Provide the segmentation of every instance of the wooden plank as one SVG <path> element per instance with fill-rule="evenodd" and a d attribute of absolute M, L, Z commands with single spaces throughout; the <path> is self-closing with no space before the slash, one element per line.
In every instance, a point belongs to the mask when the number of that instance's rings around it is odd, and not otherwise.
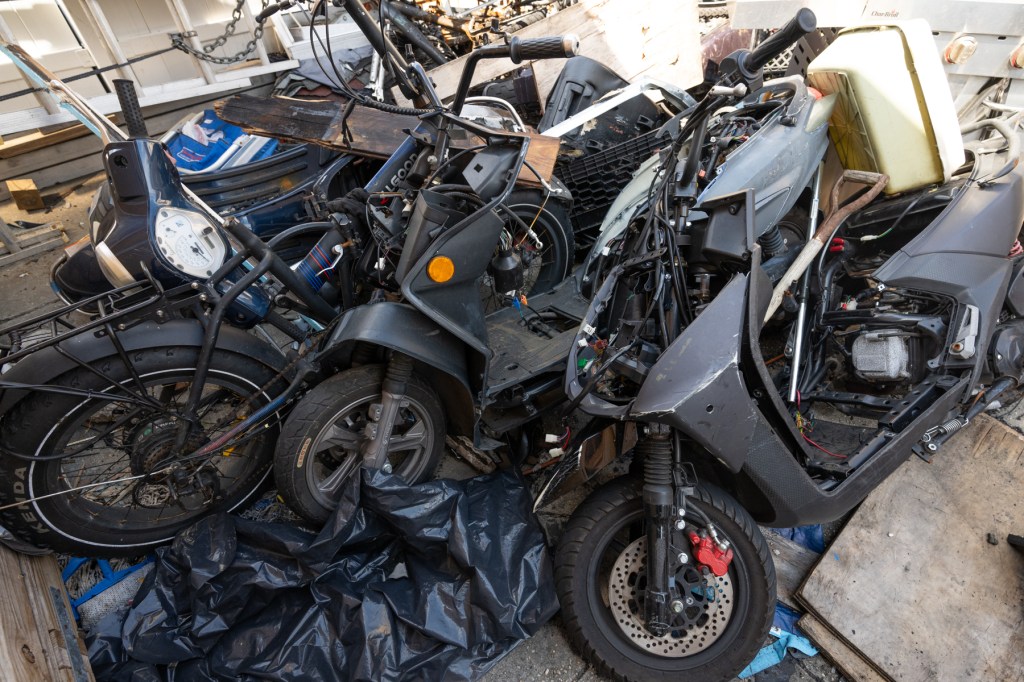
<path fill-rule="evenodd" d="M 807 636 L 827 659 L 851 682 L 885 682 L 890 679 L 877 671 L 843 640 L 835 635 L 830 629 L 812 614 L 805 614 L 797 623 L 798 628 Z"/>
<path fill-rule="evenodd" d="M 21 178 L 19 179 L 12 179 L 5 182 L 7 189 L 19 209 L 25 211 L 40 210 L 45 208 L 41 195 L 35 183 L 31 178 Z"/>
<path fill-rule="evenodd" d="M 522 38 L 542 37 L 574 33 L 580 37 L 580 54 L 601 62 L 627 80 L 631 81 L 642 75 L 656 77 L 682 87 L 698 84 L 703 79 L 700 49 L 699 24 L 695 0 L 582 0 L 578 3 L 512 34 Z M 432 70 L 429 74 L 441 98 L 446 99 L 453 96 L 467 60 L 466 55 Z M 564 59 L 533 61 L 542 100 L 546 98 L 564 64 Z M 519 66 L 506 59 L 490 59 L 479 62 L 474 75 L 474 83 L 482 83 L 510 72 Z"/>
<path fill-rule="evenodd" d="M 353 110 L 347 121 L 352 140 L 345 142 L 340 125 L 345 103 L 334 100 L 306 100 L 282 97 L 262 98 L 242 94 L 215 103 L 215 110 L 222 119 L 240 126 L 248 132 L 300 142 L 307 142 L 381 158 L 388 158 L 405 137 L 405 130 L 415 128 L 418 122 L 416 117 L 389 113 L 358 105 Z"/>
<path fill-rule="evenodd" d="M 1024 482 L 1024 438 L 988 416 L 981 416 L 939 451 L 930 465 L 914 457 L 868 496 L 800 590 L 800 597 L 822 621 L 877 668 L 901 682 L 986 679 L 1024 680 L 1024 632 L 1021 608 L 1024 603 L 1024 558 L 1002 539 L 1024 527 L 1024 504 L 1020 503 Z M 989 532 L 1001 540 L 995 547 L 985 541 Z"/>
<path fill-rule="evenodd" d="M 23 248 L 11 254 L 0 256 L 0 267 L 2 267 L 31 258 L 39 256 L 42 254 L 62 246 L 65 242 L 59 238 L 48 241 Z"/>
<path fill-rule="evenodd" d="M 763 534 L 769 546 L 775 566 L 777 583 L 777 599 L 785 605 L 796 610 L 803 611 L 803 606 L 794 598 L 800 586 L 820 558 L 820 554 L 804 547 L 768 529 L 763 529 Z"/>
<path fill-rule="evenodd" d="M 349 138 L 343 133 L 341 124 L 344 111 L 344 103 L 337 100 L 310 100 L 281 97 L 261 98 L 242 94 L 215 103 L 215 109 L 222 120 L 241 126 L 246 132 L 300 142 L 306 142 L 357 154 L 379 158 L 388 158 L 406 137 L 406 131 L 415 128 L 418 122 L 416 117 L 390 113 L 357 104 L 346 121 Z M 526 161 L 546 181 L 552 177 L 560 140 L 531 133 Z M 539 186 L 536 175 L 525 166 L 518 179 L 523 185 Z M 453 140 L 453 147 L 468 146 L 479 141 Z"/>
<path fill-rule="evenodd" d="M 30 556 L 19 554 L 0 544 L 0 588 L 4 597 L 0 602 L 0 679 L 22 682 L 44 682 L 57 681 L 86 682 L 94 679 L 88 661 L 82 654 L 75 624 L 54 556 Z"/>

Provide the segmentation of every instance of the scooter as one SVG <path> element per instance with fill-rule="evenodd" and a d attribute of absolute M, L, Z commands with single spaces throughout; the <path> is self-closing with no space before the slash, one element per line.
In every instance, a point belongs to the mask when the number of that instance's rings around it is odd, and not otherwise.
<path fill-rule="evenodd" d="M 391 456 L 412 448 L 417 474 L 435 469 L 447 435 L 470 437 L 485 459 L 503 447 L 519 460 L 535 451 L 538 422 L 562 407 L 564 397 L 561 377 L 591 296 L 607 273 L 608 245 L 628 228 L 628 214 L 651 202 L 650 184 L 661 156 L 654 155 L 615 202 L 582 268 L 550 292 L 512 300 L 512 305 L 491 311 L 477 305 L 470 283 L 477 273 L 489 270 L 499 290 L 516 291 L 515 265 L 501 256 L 486 265 L 492 255 L 476 246 L 471 233 L 456 242 L 449 231 L 433 241 L 410 233 L 407 239 L 424 240 L 424 254 L 439 253 L 468 269 L 469 279 L 438 282 L 423 271 L 431 262 L 421 259 L 418 271 L 402 271 L 401 300 L 376 302 L 347 311 L 331 343 L 344 350 L 341 367 L 353 364 L 316 388 L 297 404 L 282 429 L 275 457 L 275 479 L 284 500 L 298 513 L 312 521 L 323 522 L 335 506 L 341 484 L 361 466 L 380 468 L 391 466 L 376 445 L 379 429 L 390 421 Z M 774 80 L 748 93 L 746 83 L 720 87 L 703 110 L 689 110 L 662 126 L 658 144 L 665 149 L 688 143 L 715 159 L 699 194 L 704 206 L 720 205 L 739 188 L 753 186 L 764 199 L 756 206 L 756 235 L 776 257 L 773 266 L 780 275 L 798 251 L 785 245 L 805 233 L 806 225 L 790 216 L 827 146 L 826 132 L 831 100 L 817 101 L 798 78 Z M 706 306 L 715 276 L 709 268 L 699 277 Z M 407 360 L 382 390 L 396 357 L 416 360 L 415 370 Z M 739 106 L 719 111 L 729 95 Z M 691 219 L 706 222 L 706 215 L 695 210 Z"/>
<path fill-rule="evenodd" d="M 95 254 L 106 279 L 117 288 L 4 330 L 0 382 L 0 509 L 5 527 L 34 544 L 91 556 L 132 556 L 171 539 L 175 533 L 209 512 L 235 509 L 251 498 L 268 478 L 275 435 L 291 404 L 303 391 L 366 353 L 345 343 L 360 331 L 346 331 L 339 313 L 361 301 L 393 298 L 407 280 L 428 300 L 439 282 L 474 292 L 476 306 L 483 307 L 478 281 L 487 269 L 502 286 L 491 294 L 503 302 L 522 300 L 542 269 L 544 205 L 525 222 L 510 209 L 514 184 L 529 155 L 529 135 L 489 128 L 454 115 L 435 98 L 421 67 L 413 62 L 406 76 L 423 87 L 419 125 L 365 188 L 334 201 L 329 225 L 296 224 L 265 243 L 234 218 L 225 219 L 182 184 L 168 155 L 157 141 L 125 135 L 16 46 L 5 44 L 0 49 L 105 139 L 104 162 L 115 202 L 96 231 Z M 543 59 L 572 57 L 577 44 L 570 36 L 495 44 L 476 51 L 472 64 L 485 58 Z M 314 232 L 324 235 L 309 254 L 292 268 L 274 251 L 281 243 Z M 468 238 L 484 260 L 432 259 L 424 250 Z M 140 131 L 141 113 L 131 89 L 122 85 L 118 90 L 130 133 Z M 422 478 L 406 449 L 396 467 L 412 481 Z M 547 193 L 561 191 L 539 173 Z M 465 90 L 473 74 L 472 65 L 463 72 Z M 391 428 L 379 430 L 386 449 Z"/>
<path fill-rule="evenodd" d="M 780 275 L 759 239 L 759 191 L 747 189 L 711 202 L 698 199 L 701 181 L 714 159 L 695 145 L 669 157 L 651 187 L 653 201 L 607 244 L 603 276 L 570 351 L 564 385 L 571 405 L 590 415 L 536 502 L 543 506 L 565 488 L 580 484 L 618 458 L 630 472 L 597 489 L 573 512 L 556 554 L 556 581 L 570 642 L 603 674 L 623 680 L 732 679 L 763 645 L 774 611 L 776 577 L 772 557 L 757 524 L 784 528 L 840 518 L 914 453 L 928 459 L 982 411 L 1012 397 L 1024 374 L 1021 340 L 1022 250 L 1017 240 L 1024 217 L 1024 172 L 1019 168 L 1020 138 L 1005 121 L 994 118 L 962 128 L 996 135 L 968 148 L 970 162 L 961 166 L 953 153 L 947 175 L 923 185 L 882 194 L 891 177 L 875 172 L 846 170 L 828 193 L 830 213 L 817 225 L 822 170 L 812 173 L 808 225 Z M 751 82 L 766 59 L 813 27 L 813 15 L 805 10 L 754 53 L 738 52 L 729 85 Z M 843 30 L 830 50 L 876 31 L 878 27 Z M 720 276 L 705 303 L 700 279 L 709 272 Z M 691 116 L 695 128 L 714 106 L 709 98 Z M 855 104 L 833 92 L 846 112 Z"/>

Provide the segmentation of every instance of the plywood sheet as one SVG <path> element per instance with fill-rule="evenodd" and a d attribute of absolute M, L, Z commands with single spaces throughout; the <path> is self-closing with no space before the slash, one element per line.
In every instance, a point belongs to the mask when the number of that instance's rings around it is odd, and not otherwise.
<path fill-rule="evenodd" d="M 818 553 L 804 547 L 785 537 L 765 528 L 762 532 L 769 546 L 776 570 L 777 596 L 778 601 L 791 608 L 802 611 L 803 607 L 796 601 L 795 596 L 799 588 L 820 557 Z"/>
<path fill-rule="evenodd" d="M 867 498 L 802 587 L 801 598 L 817 617 L 891 678 L 905 682 L 944 680 L 1024 680 L 1024 555 L 1006 543 L 1006 534 L 1024 531 L 1024 438 L 996 420 L 982 415 L 947 444 L 929 465 L 913 457 Z M 999 541 L 996 546 L 985 541 L 989 532 Z"/>

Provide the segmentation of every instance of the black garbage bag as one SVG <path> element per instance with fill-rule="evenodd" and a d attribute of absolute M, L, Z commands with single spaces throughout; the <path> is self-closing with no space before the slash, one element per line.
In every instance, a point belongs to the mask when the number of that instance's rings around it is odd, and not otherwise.
<path fill-rule="evenodd" d="M 110 614 L 87 637 L 90 660 L 98 680 L 343 680 L 469 680 L 477 678 L 553 616 L 558 608 L 549 556 L 541 530 L 531 512 L 531 498 L 524 484 L 513 473 L 501 472 L 464 481 L 435 481 L 411 487 L 395 476 L 367 471 L 345 491 L 337 512 L 318 536 L 284 524 L 252 521 L 229 515 L 210 516 L 180 534 L 170 547 L 158 550 L 156 564 L 127 612 Z"/>

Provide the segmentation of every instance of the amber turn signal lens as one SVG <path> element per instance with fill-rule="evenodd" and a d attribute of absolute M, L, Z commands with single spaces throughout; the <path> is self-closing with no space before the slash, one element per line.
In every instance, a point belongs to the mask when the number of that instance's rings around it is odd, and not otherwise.
<path fill-rule="evenodd" d="M 429 261 L 427 268 L 428 275 L 432 281 L 439 283 L 447 282 L 454 276 L 454 264 L 452 260 L 445 256 L 436 256 Z"/>

